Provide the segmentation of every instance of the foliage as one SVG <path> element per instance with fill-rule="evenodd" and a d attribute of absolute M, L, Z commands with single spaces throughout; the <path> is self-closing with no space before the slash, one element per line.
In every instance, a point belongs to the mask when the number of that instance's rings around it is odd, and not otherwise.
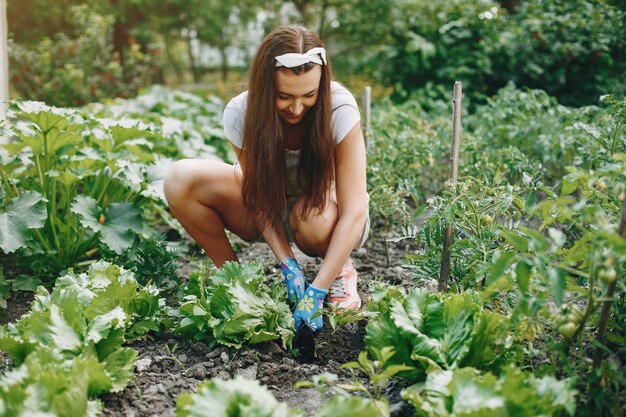
<path fill-rule="evenodd" d="M 253 417 L 300 417 L 304 415 L 298 408 L 290 408 L 284 403 L 278 402 L 269 390 L 255 381 L 239 376 L 231 380 L 214 379 L 201 383 L 194 394 L 184 393 L 179 396 L 176 403 L 176 417 L 199 417 L 203 416 L 222 417 L 234 417 L 243 415 Z M 349 417 L 357 415 L 361 417 L 380 417 L 380 412 L 373 401 L 357 397 L 348 397 L 337 395 L 324 405 L 314 417 Z"/>
<path fill-rule="evenodd" d="M 155 69 L 153 56 L 145 51 L 141 51 L 139 45 L 135 43 L 129 46 L 123 60 L 110 41 L 114 21 L 111 16 L 103 16 L 90 9 L 87 5 L 70 7 L 73 22 L 77 22 L 76 37 L 70 37 L 64 34 L 57 34 L 50 38 L 46 37 L 32 45 L 12 42 L 9 47 L 11 84 L 21 98 L 28 100 L 38 100 L 54 106 L 76 106 L 110 97 L 127 97 L 136 95 L 140 88 L 148 84 Z"/>
<path fill-rule="evenodd" d="M 183 156 L 191 158 L 211 158 L 218 157 L 227 161 L 234 161 L 234 155 L 224 135 L 221 120 L 223 102 L 215 96 L 202 97 L 189 93 L 167 89 L 161 86 L 153 86 L 134 99 L 117 99 L 112 102 L 104 104 L 97 103 L 88 106 L 87 110 L 100 118 L 110 118 L 116 120 L 134 120 L 159 131 L 165 138 L 169 138 L 172 142 L 163 153 L 170 157 Z"/>
<path fill-rule="evenodd" d="M 416 409 L 418 417 L 450 417 L 474 415 L 487 416 L 517 416 L 522 417 L 545 416 L 558 416 L 565 412 L 569 415 L 573 415 L 575 410 L 575 391 L 569 387 L 569 381 L 559 381 L 552 377 L 536 378 L 530 373 L 523 372 L 513 367 L 508 367 L 499 378 L 489 373 L 483 374 L 472 368 L 461 368 L 450 370 L 430 372 L 424 384 L 418 384 L 404 390 L 403 395 Z"/>
<path fill-rule="evenodd" d="M 202 270 L 190 274 L 189 281 L 184 290 L 185 295 L 179 309 L 181 320 L 175 331 L 184 337 L 205 341 L 210 345 L 217 343 L 239 348 L 245 343 L 253 344 L 271 340 L 280 339 L 284 348 L 290 347 L 293 336 L 294 321 L 286 301 L 286 294 L 283 288 L 276 285 L 269 287 L 264 283 L 265 277 L 260 264 L 249 262 L 241 264 L 234 262 L 228 262 L 221 268 L 207 273 Z"/>
<path fill-rule="evenodd" d="M 512 142 L 529 160 L 531 170 L 556 184 L 548 186 L 527 173 L 525 163 L 521 163 L 521 183 L 510 185 L 503 175 L 498 171 L 481 179 L 465 176 L 455 192 L 445 191 L 429 200 L 429 214 L 422 228 L 415 234 L 420 250 L 406 259 L 418 277 L 434 277 L 438 274 L 444 227 L 450 223 L 453 227 L 452 266 L 451 283 L 454 290 L 482 288 L 481 298 L 494 309 L 511 315 L 511 325 L 517 339 L 524 344 L 526 366 L 539 375 L 575 375 L 581 415 L 619 414 L 619 396 L 626 382 L 618 369 L 619 357 L 623 356 L 623 303 L 618 302 L 626 289 L 616 278 L 622 274 L 626 264 L 624 236 L 620 236 L 620 221 L 626 187 L 626 160 L 623 137 L 625 102 L 608 95 L 601 99 L 606 108 L 571 110 L 543 100 L 548 97 L 538 91 L 521 93 L 508 89 L 501 96 L 518 111 L 509 110 L 508 105 L 497 106 L 489 104 L 478 111 L 472 123 L 489 142 L 485 149 Z M 609 322 L 609 336 L 605 342 L 598 337 L 601 309 L 604 304 L 611 305 L 613 318 Z M 530 115 L 548 109 L 547 119 L 536 125 Z M 605 360 L 590 367 L 584 360 L 595 355 L 606 356 Z M 558 121 L 562 124 L 553 130 L 548 120 Z M 615 286 L 615 293 L 611 296 L 608 288 Z"/>
<path fill-rule="evenodd" d="M 160 304 L 157 289 L 148 287 L 140 289 L 132 274 L 114 265 L 102 262 L 92 265 L 87 273 L 78 275 L 71 272 L 59 279 L 51 294 L 43 287 L 39 287 L 30 312 L 16 322 L 0 327 L 0 349 L 8 353 L 19 366 L 0 377 L 0 410 L 11 415 L 36 415 L 51 412 L 55 415 L 80 416 L 95 416 L 102 404 L 89 400 L 102 393 L 122 391 L 131 380 L 137 352 L 133 349 L 122 346 L 127 337 L 136 337 L 156 328 Z"/>
<path fill-rule="evenodd" d="M 156 237 L 136 240 L 133 246 L 123 252 L 121 256 L 115 256 L 114 252 L 104 257 L 115 263 L 133 271 L 139 284 L 143 286 L 153 284 L 165 294 L 172 293 L 179 289 L 180 285 L 178 254 L 169 248 L 163 237 L 156 236 Z"/>
<path fill-rule="evenodd" d="M 8 253 L 18 250 L 20 255 L 31 258 L 32 268 L 37 272 L 48 271 L 56 273 L 75 264 L 89 255 L 101 242 L 111 250 L 119 253 L 132 244 L 135 234 L 142 231 L 142 214 L 140 206 L 148 201 L 142 194 L 147 189 L 147 182 L 141 175 L 154 158 L 150 151 L 156 147 L 144 138 L 149 137 L 158 144 L 158 135 L 121 122 L 92 118 L 87 115 L 30 102 L 18 102 L 12 105 L 13 112 L 8 115 L 15 143 L 8 144 L 2 149 L 0 171 L 3 193 L 3 230 L 0 249 Z M 132 163 L 136 164 L 134 170 L 125 169 Z"/>
<path fill-rule="evenodd" d="M 50 271 L 53 276 L 60 271 L 92 256 L 100 249 L 118 254 L 131 246 L 137 233 L 152 234 L 148 224 L 165 221 L 180 230 L 167 211 L 162 189 L 162 180 L 172 159 L 183 156 L 198 157 L 229 157 L 222 130 L 218 127 L 222 103 L 216 98 L 203 99 L 194 95 L 156 87 L 134 100 L 118 100 L 109 106 L 95 105 L 76 110 L 51 107 L 39 103 L 15 101 L 0 130 L 12 134 L 13 143 L 0 147 L 0 248 L 5 252 L 18 252 L 20 259 L 28 259 L 29 266 L 36 272 Z"/>
<path fill-rule="evenodd" d="M 622 9 L 603 0 L 549 1 L 536 0 L 517 2 L 518 6 L 507 10 L 495 1 L 484 0 L 435 2 L 413 0 L 392 3 L 386 15 L 390 23 L 377 25 L 382 6 L 346 8 L 340 16 L 358 26 L 339 26 L 334 32 L 347 34 L 348 40 L 359 46 L 359 36 L 369 40 L 367 48 L 360 48 L 348 66 L 352 72 L 364 71 L 386 80 L 387 84 L 396 85 L 396 98 L 405 98 L 413 93 L 421 94 L 430 84 L 450 86 L 458 79 L 463 82 L 468 97 L 479 100 L 494 93 L 511 80 L 521 86 L 543 89 L 566 104 L 577 105 L 594 103 L 599 95 L 608 91 L 623 95 L 626 89 L 622 73 L 626 66 L 623 35 L 626 18 Z M 377 35 L 373 40 L 370 33 Z"/>
<path fill-rule="evenodd" d="M 176 402 L 176 417 L 197 417 L 210 415 L 216 417 L 233 417 L 243 415 L 254 417 L 276 417 L 303 416 L 298 410 L 290 410 L 286 404 L 278 402 L 268 389 L 262 386 L 257 382 L 239 376 L 231 380 L 215 379 L 199 384 L 194 394 L 184 393 L 179 396 Z"/>
<path fill-rule="evenodd" d="M 408 366 L 413 369 L 398 372 L 398 375 L 413 382 L 422 381 L 428 369 L 452 369 L 465 366 L 471 366 L 496 372 L 505 364 L 520 362 L 521 353 L 514 343 L 509 322 L 505 316 L 484 310 L 471 293 L 453 294 L 429 294 L 426 290 L 412 289 L 405 296 L 390 291 L 388 298 L 383 298 L 378 304 L 379 315 L 367 324 L 365 340 L 368 350 L 376 360 L 383 362 L 386 367 L 398 365 Z M 394 355 L 389 358 L 384 355 L 386 346 L 394 349 Z"/>

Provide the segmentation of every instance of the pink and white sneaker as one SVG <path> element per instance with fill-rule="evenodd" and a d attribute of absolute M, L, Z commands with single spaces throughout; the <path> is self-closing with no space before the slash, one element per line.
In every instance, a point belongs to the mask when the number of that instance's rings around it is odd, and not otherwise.
<path fill-rule="evenodd" d="M 327 301 L 329 303 L 338 304 L 339 309 L 358 310 L 361 305 L 361 300 L 357 291 L 357 273 L 350 259 L 348 260 L 344 265 L 341 272 L 336 277 L 334 281 L 330 286 Z"/>

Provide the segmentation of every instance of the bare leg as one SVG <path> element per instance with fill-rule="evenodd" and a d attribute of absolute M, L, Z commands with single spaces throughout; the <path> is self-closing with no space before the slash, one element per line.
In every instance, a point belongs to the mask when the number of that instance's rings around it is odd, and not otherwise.
<path fill-rule="evenodd" d="M 312 210 L 304 219 L 300 216 L 303 203 L 302 199 L 298 200 L 294 206 L 290 214 L 290 225 L 294 233 L 294 239 L 297 246 L 306 254 L 320 257 L 324 257 L 328 248 L 332 235 L 338 220 L 338 210 L 334 190 L 332 190 L 327 206 L 322 210 Z"/>
<path fill-rule="evenodd" d="M 164 183 L 164 192 L 172 213 L 196 242 L 200 245 L 218 268 L 228 261 L 235 261 L 237 258 L 225 233 L 225 228 L 244 239 L 256 239 L 260 234 L 253 215 L 243 206 L 241 182 L 241 172 L 230 165 L 219 161 L 187 159 L 174 163 L 166 175 Z"/>

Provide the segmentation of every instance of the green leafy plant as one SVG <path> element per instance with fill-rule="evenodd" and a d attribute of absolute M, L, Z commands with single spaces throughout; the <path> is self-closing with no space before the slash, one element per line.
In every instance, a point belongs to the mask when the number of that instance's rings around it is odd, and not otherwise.
<path fill-rule="evenodd" d="M 123 60 L 110 41 L 114 23 L 113 16 L 103 15 L 84 4 L 79 6 L 73 6 L 63 12 L 75 26 L 76 36 L 57 34 L 51 38 L 46 37 L 34 44 L 11 42 L 9 46 L 11 84 L 21 97 L 33 100 L 44 101 L 49 104 L 59 106 L 77 106 L 111 97 L 125 97 L 137 95 L 139 89 L 150 83 L 155 62 L 154 50 L 143 51 L 135 41 L 125 48 Z"/>
<path fill-rule="evenodd" d="M 215 379 L 199 384 L 194 394 L 184 393 L 179 396 L 176 402 L 176 417 L 197 417 L 209 415 L 216 417 L 232 417 L 244 415 L 252 417 L 299 417 L 303 415 L 298 409 L 292 410 L 285 404 L 278 402 L 268 389 L 260 385 L 257 381 L 249 380 L 239 376 L 231 380 Z"/>
<path fill-rule="evenodd" d="M 293 336 L 293 318 L 286 302 L 286 293 L 282 292 L 280 297 L 273 296 L 279 292 L 263 283 L 265 278 L 261 264 L 257 262 L 247 262 L 242 264 L 235 262 L 228 262 L 221 268 L 210 272 L 200 271 L 190 274 L 189 281 L 184 291 L 186 295 L 178 310 L 181 320 L 175 331 L 184 337 L 205 341 L 210 345 L 217 343 L 239 348 L 245 343 L 251 344 L 280 339 L 284 348 L 290 347 Z"/>
<path fill-rule="evenodd" d="M 389 417 L 390 413 L 388 401 L 382 395 L 382 390 L 385 384 L 395 375 L 399 372 L 404 371 L 411 370 L 411 366 L 401 365 L 396 365 L 386 366 L 386 361 L 392 357 L 394 352 L 392 347 L 386 347 L 377 355 L 382 358 L 382 361 L 373 361 L 368 358 L 367 352 L 361 352 L 358 357 L 358 361 L 348 362 L 340 367 L 358 371 L 367 377 L 371 385 L 371 389 L 360 381 L 354 373 L 351 383 L 339 383 L 337 375 L 329 373 L 324 373 L 314 376 L 311 381 L 300 381 L 295 384 L 296 388 L 316 388 L 323 394 L 330 393 L 335 394 L 334 398 L 342 399 L 348 402 L 356 398 L 351 396 L 350 392 L 358 392 L 367 396 L 367 402 L 362 402 L 361 407 L 377 410 L 378 416 L 382 416 Z"/>
<path fill-rule="evenodd" d="M 149 288 L 140 289 L 131 273 L 111 264 L 102 262 L 91 266 L 87 273 L 77 274 L 71 272 L 57 280 L 57 284 L 51 294 L 43 287 L 39 287 L 30 312 L 17 321 L 0 327 L 0 349 L 8 353 L 18 367 L 0 377 L 0 410 L 18 415 L 52 412 L 56 415 L 80 416 L 95 415 L 101 408 L 101 403 L 90 400 L 101 393 L 122 391 L 133 377 L 133 370 L 137 353 L 134 349 L 121 346 L 127 339 L 139 336 L 155 328 L 160 304 L 157 290 Z"/>
<path fill-rule="evenodd" d="M 504 364 L 521 362 L 522 353 L 515 344 L 507 317 L 485 310 L 477 300 L 477 294 L 466 293 L 458 294 L 430 294 L 426 291 L 413 289 L 409 291 L 405 297 L 397 293 L 392 293 L 378 304 L 379 315 L 371 320 L 366 327 L 365 343 L 371 355 L 387 367 L 398 365 L 410 366 L 410 369 L 397 372 L 399 376 L 415 382 L 423 380 L 428 369 L 452 369 L 465 366 L 473 366 L 480 369 L 498 371 Z M 390 358 L 386 347 L 393 347 L 393 354 Z"/>
<path fill-rule="evenodd" d="M 133 271 L 139 284 L 143 286 L 153 283 L 163 294 L 171 294 L 176 292 L 180 288 L 180 284 L 178 254 L 169 248 L 163 237 L 156 236 L 152 238 L 142 239 L 137 239 L 131 247 L 123 252 L 121 256 L 117 256 L 113 253 L 107 253 L 105 257 L 115 263 Z"/>
<path fill-rule="evenodd" d="M 576 407 L 575 402 L 576 391 L 570 387 L 570 381 L 560 381 L 552 377 L 537 378 L 530 374 L 509 366 L 499 378 L 490 373 L 482 374 L 474 368 L 462 368 L 429 372 L 426 381 L 422 384 L 417 384 L 404 390 L 403 397 L 415 407 L 417 415 L 421 417 L 457 417 L 470 415 L 491 416 L 558 416 L 563 414 L 574 415 Z"/>
<path fill-rule="evenodd" d="M 179 396 L 176 403 L 176 417 L 199 417 L 209 415 L 216 417 L 234 417 L 243 415 L 253 417 L 304 417 L 303 413 L 298 408 L 290 408 L 284 403 L 277 401 L 269 390 L 255 381 L 239 376 L 231 380 L 214 379 L 202 383 L 197 387 L 196 394 L 184 393 Z M 380 417 L 380 411 L 374 402 L 365 398 L 336 395 L 319 410 L 314 417 Z"/>

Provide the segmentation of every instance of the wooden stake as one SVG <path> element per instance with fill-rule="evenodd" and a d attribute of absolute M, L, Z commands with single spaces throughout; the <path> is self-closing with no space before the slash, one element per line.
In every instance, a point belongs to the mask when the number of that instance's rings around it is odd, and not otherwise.
<path fill-rule="evenodd" d="M 462 83 L 458 80 L 454 85 L 453 112 L 452 139 L 450 162 L 450 169 L 449 180 L 452 191 L 456 191 L 456 184 L 458 176 L 461 120 L 461 111 Z M 447 291 L 448 282 L 451 264 L 450 254 L 452 239 L 452 233 L 453 231 L 452 224 L 448 224 L 444 236 L 444 241 L 442 255 L 439 284 L 438 288 L 441 293 Z"/>
<path fill-rule="evenodd" d="M 365 145 L 367 149 L 370 145 L 371 139 L 371 86 L 365 86 L 362 99 L 362 105 L 365 112 L 365 124 L 364 133 Z"/>
<path fill-rule="evenodd" d="M 7 108 L 7 102 L 9 98 L 9 85 L 8 62 L 8 27 L 6 11 L 6 0 L 0 0 L 0 121 L 5 119 Z M 0 136 L 0 145 L 4 144 L 9 142 L 9 137 Z"/>

